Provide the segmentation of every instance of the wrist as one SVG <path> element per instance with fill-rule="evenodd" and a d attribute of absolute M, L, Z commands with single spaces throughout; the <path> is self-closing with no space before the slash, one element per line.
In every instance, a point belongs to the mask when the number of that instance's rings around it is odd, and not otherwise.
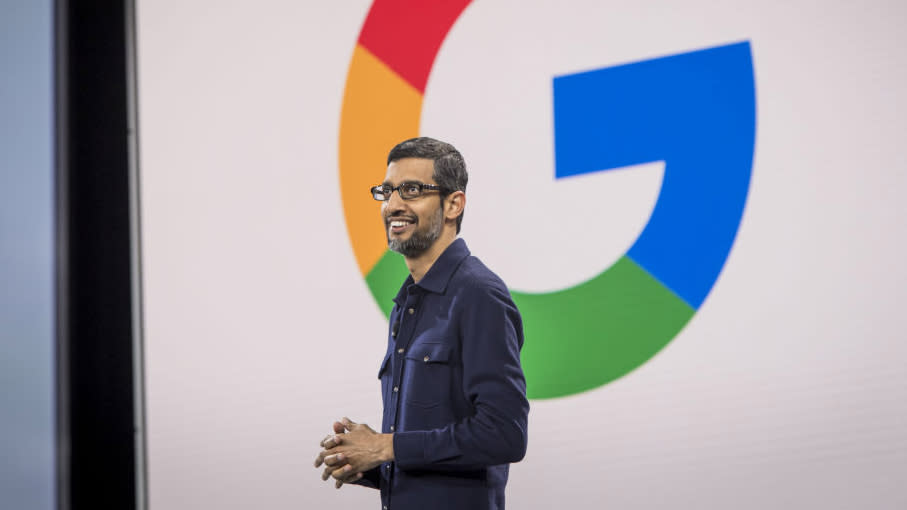
<path fill-rule="evenodd" d="M 394 461 L 393 436 L 394 436 L 393 432 L 388 434 L 382 434 L 383 443 L 382 452 L 382 457 L 384 460 L 384 462 L 390 462 Z"/>

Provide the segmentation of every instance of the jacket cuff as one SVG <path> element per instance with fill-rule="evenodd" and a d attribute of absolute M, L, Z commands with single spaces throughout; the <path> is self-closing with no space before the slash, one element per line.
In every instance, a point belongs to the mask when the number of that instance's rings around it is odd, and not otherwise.
<path fill-rule="evenodd" d="M 425 431 L 408 431 L 404 432 L 396 432 L 393 436 L 394 461 L 400 469 L 411 469 L 420 467 L 426 464 L 424 447 Z"/>

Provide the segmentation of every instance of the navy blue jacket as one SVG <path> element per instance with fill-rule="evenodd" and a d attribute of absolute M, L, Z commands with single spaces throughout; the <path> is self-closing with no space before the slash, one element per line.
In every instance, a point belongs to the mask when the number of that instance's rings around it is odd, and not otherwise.
<path fill-rule="evenodd" d="M 384 406 L 382 433 L 393 433 L 395 461 L 366 472 L 361 484 L 380 488 L 383 509 L 503 509 L 509 463 L 523 459 L 527 445 L 528 400 L 520 359 L 523 335 L 521 318 L 504 283 L 470 252 L 461 238 L 450 245 L 417 284 L 410 275 L 396 295 L 389 323 L 388 350 L 379 370 Z"/>

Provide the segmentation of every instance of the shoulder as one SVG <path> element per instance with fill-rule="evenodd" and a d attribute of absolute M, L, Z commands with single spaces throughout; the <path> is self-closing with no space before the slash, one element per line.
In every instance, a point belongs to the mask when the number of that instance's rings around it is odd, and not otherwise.
<path fill-rule="evenodd" d="M 482 302 L 491 299 L 496 301 L 503 300 L 507 302 L 511 302 L 509 289 L 501 278 L 491 270 L 477 257 L 470 255 L 464 259 L 451 280 L 451 287 L 456 293 L 461 293 L 472 301 Z"/>
<path fill-rule="evenodd" d="M 469 256 L 462 263 L 451 281 L 449 289 L 453 292 L 452 307 L 453 313 L 464 321 L 464 337 L 486 346 L 497 346 L 509 345 L 515 349 L 515 356 L 519 357 L 519 349 L 522 345 L 522 318 L 505 283 L 476 257 Z M 463 345 L 474 345 L 465 340 Z"/>

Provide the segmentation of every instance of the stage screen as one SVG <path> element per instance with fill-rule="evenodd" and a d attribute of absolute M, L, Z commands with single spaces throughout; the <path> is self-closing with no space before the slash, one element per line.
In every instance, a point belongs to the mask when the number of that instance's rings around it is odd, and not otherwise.
<path fill-rule="evenodd" d="M 343 416 L 381 427 L 379 365 L 386 348 L 387 308 L 407 272 L 398 255 L 387 252 L 379 212 L 367 189 L 384 180 L 386 151 L 403 139 L 423 135 L 451 142 L 463 152 L 470 174 L 462 239 L 508 284 L 527 324 L 523 360 L 531 406 L 528 455 L 511 469 L 506 498 L 510 508 L 738 508 L 907 508 L 907 346 L 905 217 L 907 113 L 907 7 L 898 2 L 728 1 L 452 1 L 240 2 L 137 0 L 138 97 L 149 503 L 152 509 L 378 508 L 377 491 L 322 482 L 312 463 L 332 422 Z"/>
<path fill-rule="evenodd" d="M 3 508 L 51 510 L 56 507 L 55 355 L 54 248 L 54 166 L 53 1 L 11 1 L 0 5 L 0 137 L 2 177 L 0 182 L 0 334 L 0 500 Z"/>

